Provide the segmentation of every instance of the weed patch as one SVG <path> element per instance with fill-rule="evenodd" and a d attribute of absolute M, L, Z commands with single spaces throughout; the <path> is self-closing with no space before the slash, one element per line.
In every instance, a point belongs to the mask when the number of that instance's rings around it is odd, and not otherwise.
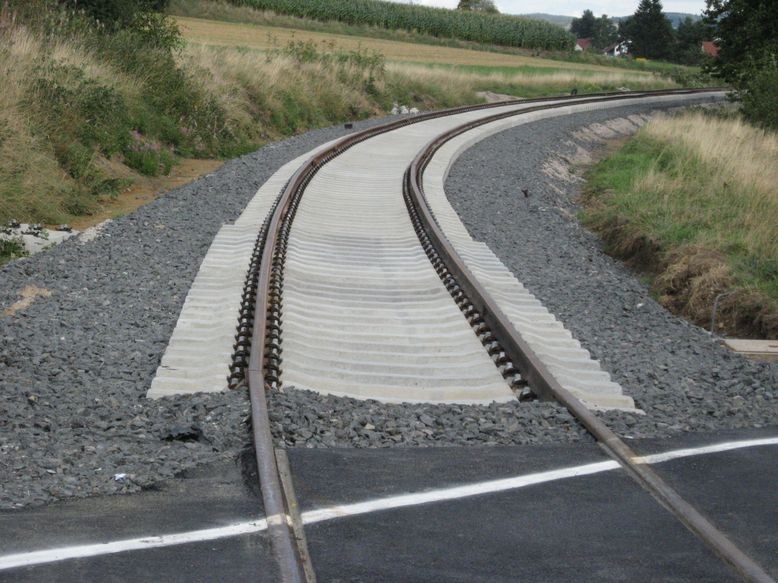
<path fill-rule="evenodd" d="M 22 242 L 14 239 L 0 239 L 0 265 L 6 263 L 11 260 L 26 256 L 27 254 Z"/>

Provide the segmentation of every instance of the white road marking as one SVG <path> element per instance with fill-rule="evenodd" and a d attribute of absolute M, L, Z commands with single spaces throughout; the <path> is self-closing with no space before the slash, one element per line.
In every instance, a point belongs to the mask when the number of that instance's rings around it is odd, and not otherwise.
<path fill-rule="evenodd" d="M 368 513 L 507 491 L 538 484 L 595 474 L 620 468 L 616 461 L 603 461 L 520 476 L 434 490 L 419 493 L 398 495 L 357 503 L 333 506 L 304 512 L 301 517 L 305 524 L 309 524 Z M 219 527 L 179 533 L 120 540 L 111 542 L 65 547 L 0 556 L 0 570 L 44 564 L 58 561 L 200 542 L 257 533 L 267 529 L 266 518 Z M 686 448 L 634 458 L 639 463 L 655 464 L 683 458 L 761 446 L 778 445 L 778 437 L 728 442 L 693 448 Z"/>
<path fill-rule="evenodd" d="M 338 518 L 398 508 L 457 499 L 511 490 L 542 483 L 593 474 L 619 468 L 619 464 L 614 461 L 605 461 L 567 468 L 461 486 L 432 490 L 420 493 L 400 495 L 358 503 L 329 507 L 305 512 L 301 515 L 303 522 L 307 524 Z"/>
<path fill-rule="evenodd" d="M 99 543 L 66 547 L 8 555 L 0 557 L 0 570 L 4 570 L 19 567 L 37 565 L 70 559 L 107 555 L 126 551 L 141 550 L 214 540 L 259 532 L 267 529 L 267 523 L 265 519 L 258 519 L 254 521 L 239 523 L 221 527 L 191 531 L 180 533 L 121 540 L 105 543 Z"/>
<path fill-rule="evenodd" d="M 657 454 L 648 455 L 641 458 L 635 458 L 636 463 L 642 463 L 653 464 L 660 463 L 686 457 L 716 453 L 745 448 L 778 444 L 778 437 L 768 438 L 721 443 L 708 446 L 680 449 Z"/>

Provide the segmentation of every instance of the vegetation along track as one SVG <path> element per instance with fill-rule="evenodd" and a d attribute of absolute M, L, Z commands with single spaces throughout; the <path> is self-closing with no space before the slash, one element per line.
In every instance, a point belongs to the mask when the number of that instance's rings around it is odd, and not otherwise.
<path fill-rule="evenodd" d="M 285 385 L 387 401 L 478 402 L 513 399 L 530 393 L 560 401 L 634 478 L 741 574 L 752 580 L 771 580 L 764 572 L 666 484 L 591 412 L 590 408 L 631 408 L 632 403 L 550 314 L 546 314 L 532 296 L 502 275 L 487 251 L 457 234 L 449 218 L 434 212 L 435 205 L 425 191 L 425 169 L 431 169 L 436 152 L 472 130 L 499 131 L 507 123 L 551 111 L 560 116 L 580 108 L 604 107 L 615 101 L 666 103 L 709 91 L 673 91 L 533 100 L 456 109 L 408 118 L 355 134 L 319 151 L 292 175 L 266 218 L 256 243 L 246 284 L 230 385 L 236 387 L 248 381 L 260 479 L 273 545 L 286 580 L 311 580 L 313 572 L 295 515 L 290 478 L 281 479 L 268 421 L 266 391 L 280 388 L 282 371 Z M 519 297 L 518 308 L 505 300 L 514 291 Z M 282 366 L 282 333 L 286 363 Z"/>

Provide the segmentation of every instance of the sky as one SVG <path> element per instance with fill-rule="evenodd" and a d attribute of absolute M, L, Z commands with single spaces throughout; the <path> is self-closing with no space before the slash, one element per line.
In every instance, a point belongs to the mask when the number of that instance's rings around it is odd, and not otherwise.
<path fill-rule="evenodd" d="M 596 15 L 607 14 L 611 16 L 624 16 L 633 14 L 640 0 L 495 0 L 495 4 L 501 12 L 511 14 L 521 14 L 538 12 L 563 15 L 578 16 L 586 9 L 591 9 Z M 705 8 L 705 0 L 662 0 L 665 12 L 680 12 L 698 14 Z M 412 0 L 416 4 L 452 8 L 457 6 L 459 0 Z M 407 2 L 411 0 L 399 0 Z"/>

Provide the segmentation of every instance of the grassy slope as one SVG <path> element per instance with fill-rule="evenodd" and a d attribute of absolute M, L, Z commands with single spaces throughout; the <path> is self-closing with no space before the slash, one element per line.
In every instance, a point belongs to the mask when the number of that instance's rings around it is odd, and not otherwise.
<path fill-rule="evenodd" d="M 603 236 L 611 252 L 637 265 L 651 268 L 655 275 L 654 288 L 662 302 L 707 327 L 715 298 L 724 293 L 731 294 L 720 298 L 718 321 L 731 332 L 774 338 L 778 336 L 778 168 L 778 136 L 758 130 L 737 119 L 692 113 L 675 118 L 657 119 L 646 126 L 621 150 L 592 169 L 589 176 L 590 191 L 586 199 L 585 221 Z"/>
<path fill-rule="evenodd" d="M 51 224 L 76 221 L 85 215 L 106 216 L 131 208 L 115 197 L 126 197 L 129 183 L 143 181 L 142 175 L 164 173 L 184 157 L 229 157 L 258 147 L 264 143 L 313 128 L 386 113 L 395 101 L 426 109 L 478 102 L 477 90 L 526 96 L 566 93 L 576 86 L 580 92 L 617 88 L 625 85 L 635 89 L 672 86 L 670 79 L 641 71 L 606 67 L 598 63 L 572 63 L 532 57 L 522 51 L 487 52 L 469 42 L 446 48 L 419 35 L 339 25 L 338 34 L 332 34 L 333 23 L 317 23 L 196 0 L 175 0 L 173 6 L 215 7 L 219 22 L 182 17 L 180 21 L 187 43 L 176 59 L 183 77 L 174 81 L 163 78 L 166 68 L 125 67 L 121 43 L 114 43 L 110 58 L 90 41 L 62 33 L 52 45 L 20 24 L 0 36 L 0 72 L 5 81 L 0 88 L 0 223 L 13 219 Z M 296 29 L 264 26 L 262 22 L 300 26 Z M 249 22 L 241 24 L 226 21 L 235 15 Z M 369 37 L 354 36 L 362 28 Z M 177 113 L 182 102 L 188 109 Z"/>

